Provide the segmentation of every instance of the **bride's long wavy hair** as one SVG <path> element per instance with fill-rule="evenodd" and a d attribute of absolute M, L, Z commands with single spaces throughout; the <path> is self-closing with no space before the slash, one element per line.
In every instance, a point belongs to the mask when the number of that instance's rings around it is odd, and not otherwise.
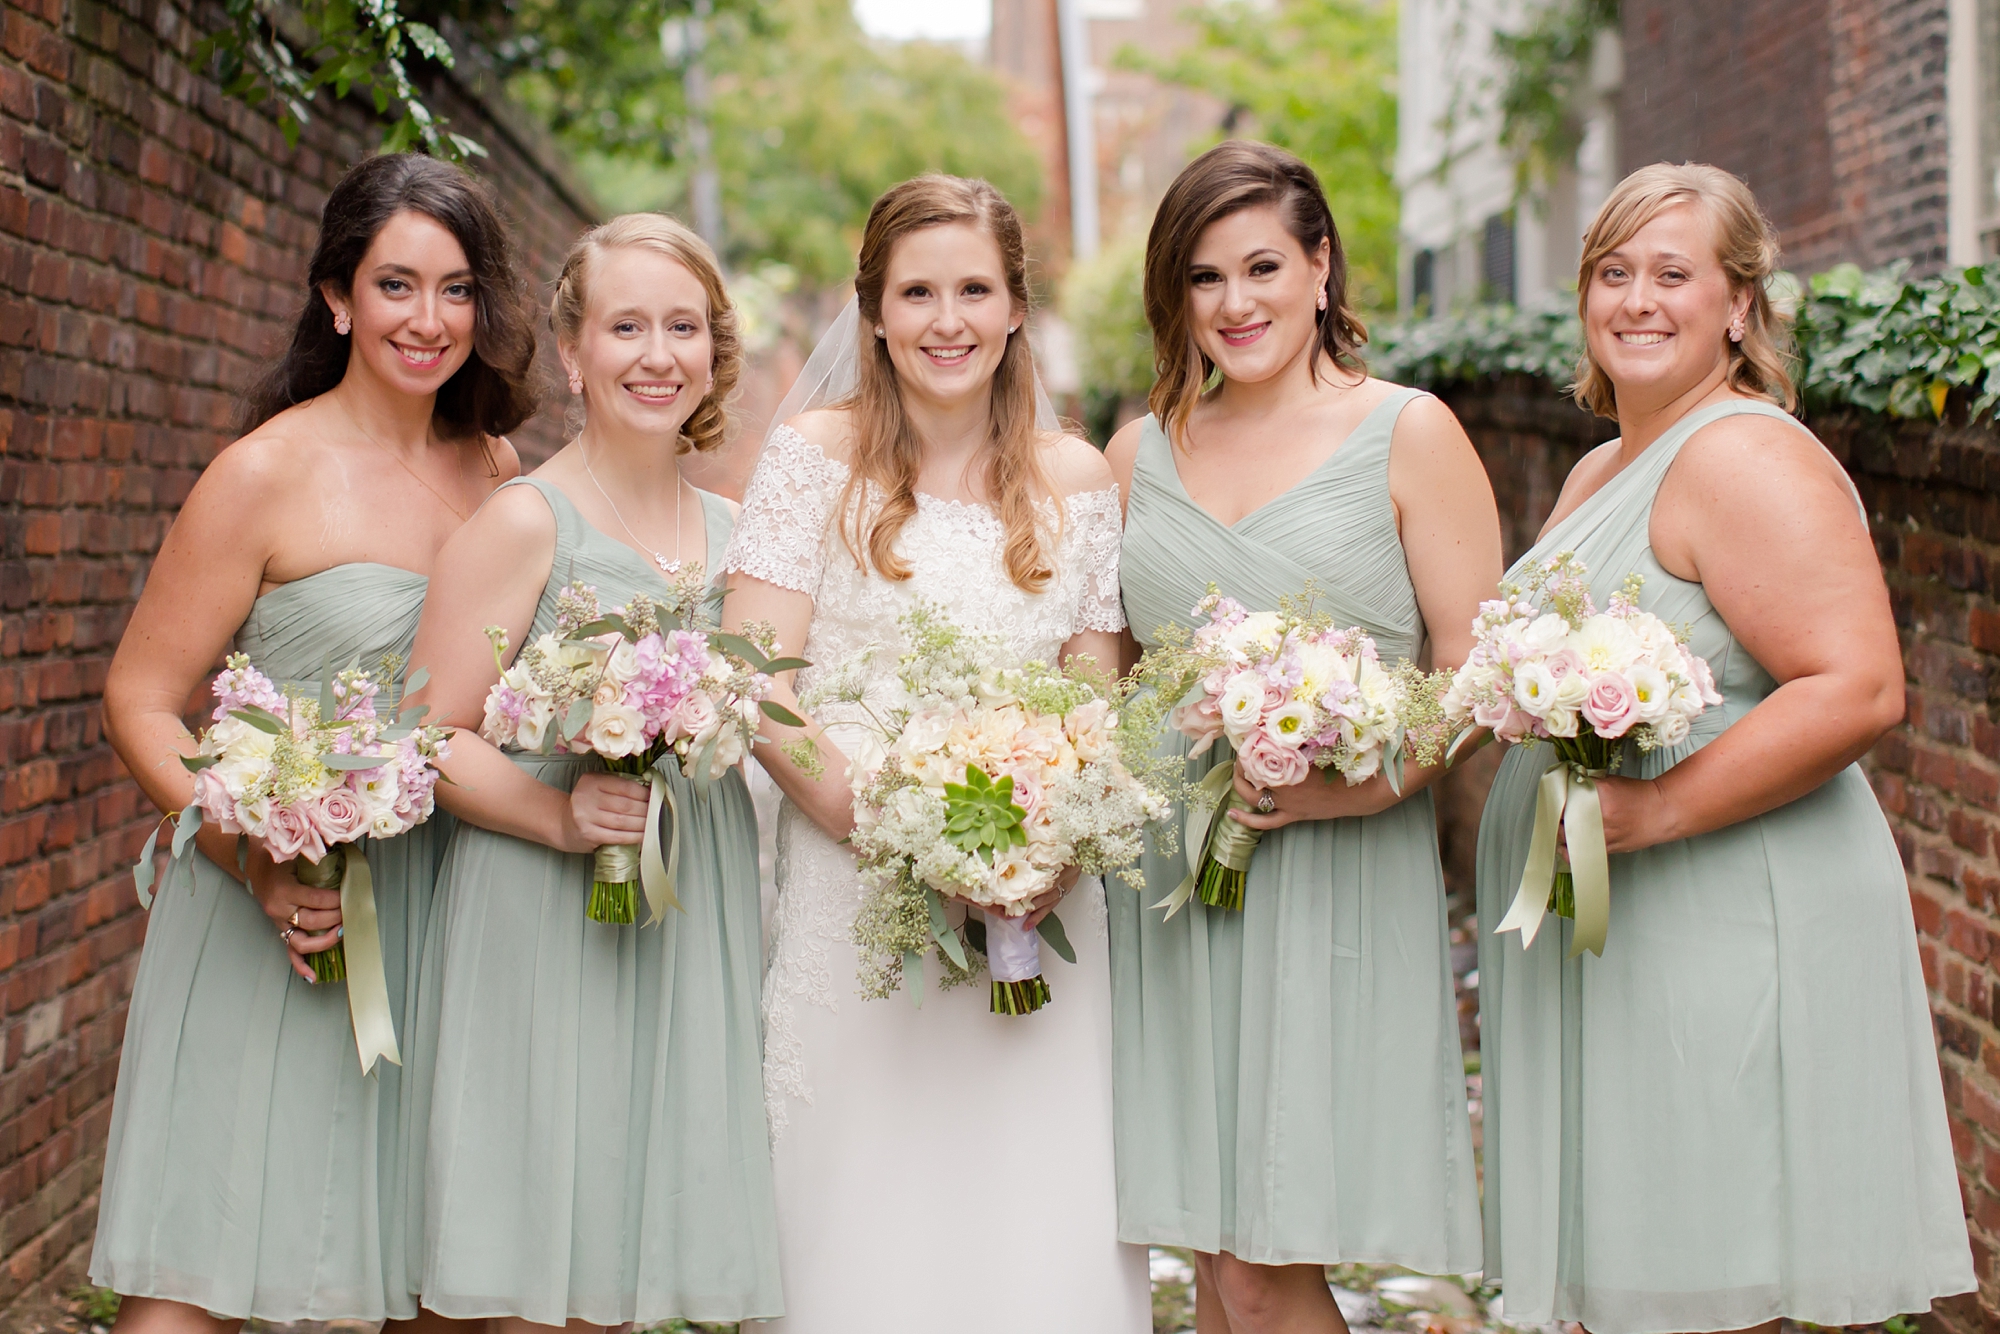
<path fill-rule="evenodd" d="M 856 389 L 840 406 L 849 410 L 854 428 L 852 468 L 840 505 L 842 538 L 857 563 L 897 582 L 910 578 L 910 567 L 895 551 L 896 539 L 916 511 L 922 443 L 902 403 L 898 378 L 885 341 L 869 334 L 880 319 L 889 267 L 897 243 L 917 230 L 952 224 L 972 224 L 992 238 L 1000 251 L 1008 293 L 1023 318 L 1008 339 L 990 388 L 992 446 L 986 469 L 986 485 L 1004 528 L 1005 563 L 1010 580 L 1027 592 L 1040 592 L 1054 576 L 1053 564 L 1037 501 L 1052 492 L 1042 460 L 1042 441 L 1036 425 L 1035 371 L 1026 325 L 1029 297 L 1022 226 L 1016 211 L 989 182 L 929 173 L 893 187 L 874 202 L 864 231 L 855 286 L 861 327 Z"/>

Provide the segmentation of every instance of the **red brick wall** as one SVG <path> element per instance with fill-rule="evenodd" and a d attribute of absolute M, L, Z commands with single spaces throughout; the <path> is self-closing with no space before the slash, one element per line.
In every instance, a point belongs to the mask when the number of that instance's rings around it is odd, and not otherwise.
<path fill-rule="evenodd" d="M 1712 162 L 1746 178 L 1780 231 L 1788 268 L 1813 273 L 1845 260 L 1872 267 L 1905 256 L 1923 274 L 1944 264 L 1947 219 L 1945 93 L 1946 0 L 1626 0 L 1621 9 L 1625 72 L 1620 98 L 1620 162 L 1625 171 L 1658 160 Z"/>
<path fill-rule="evenodd" d="M 107 664 L 157 544 L 201 467 L 228 441 L 234 393 L 273 350 L 295 306 L 321 200 L 341 171 L 372 148 L 380 133 L 354 105 L 328 105 L 292 152 L 272 125 L 188 69 L 194 33 L 185 9 L 167 0 L 6 0 L 0 7 L 0 767 L 0 1309 L 0 1325 L 18 1328 L 23 1303 L 79 1280 L 89 1243 L 125 1008 L 144 928 L 127 872 L 154 817 L 102 738 L 98 702 Z M 590 206 L 535 139 L 468 74 L 436 86 L 436 101 L 494 154 L 482 170 L 496 182 L 537 276 L 547 278 Z M 525 451 L 536 456 L 554 440 L 546 418 L 520 435 Z"/>
<path fill-rule="evenodd" d="M 1853 477 L 1868 508 L 1905 651 L 1909 715 L 1864 761 L 1906 863 L 1981 1292 L 1937 1306 L 1935 1322 L 1954 1331 L 2000 1330 L 2000 428 L 1893 421 L 1868 414 L 1840 412 L 1811 422 Z M 1614 429 L 1577 411 L 1542 382 L 1522 379 L 1458 387 L 1442 394 L 1466 426 L 1493 479 L 1510 560 L 1525 549 L 1550 511 L 1562 479 L 1581 453 Z M 1439 787 L 1441 839 L 1455 909 L 1468 909 L 1478 817 L 1491 776 L 1491 762 L 1452 775 Z"/>

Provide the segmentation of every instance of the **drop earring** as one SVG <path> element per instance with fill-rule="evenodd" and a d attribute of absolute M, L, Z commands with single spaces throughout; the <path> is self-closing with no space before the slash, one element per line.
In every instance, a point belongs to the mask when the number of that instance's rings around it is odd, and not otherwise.
<path fill-rule="evenodd" d="M 1325 288 L 1321 288 L 1318 293 L 1316 302 L 1318 310 L 1324 312 L 1328 307 L 1328 295 Z"/>
<path fill-rule="evenodd" d="M 347 337 L 351 331 L 351 319 L 346 311 L 335 311 L 333 323 L 336 334 Z"/>
<path fill-rule="evenodd" d="M 572 395 L 580 395 L 583 391 L 583 383 L 579 372 L 572 371 L 569 375 L 568 380 L 569 389 Z"/>

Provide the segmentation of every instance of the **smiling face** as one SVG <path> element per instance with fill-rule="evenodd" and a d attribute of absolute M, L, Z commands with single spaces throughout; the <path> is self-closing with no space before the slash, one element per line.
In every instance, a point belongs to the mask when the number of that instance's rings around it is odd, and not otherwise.
<path fill-rule="evenodd" d="M 1249 384 L 1268 379 L 1305 358 L 1318 335 L 1319 294 L 1326 289 L 1330 268 L 1330 243 L 1322 241 L 1317 254 L 1308 256 L 1285 225 L 1276 205 L 1262 205 L 1233 212 L 1207 226 L 1200 235 L 1189 265 L 1188 327 L 1199 349 L 1231 380 Z"/>
<path fill-rule="evenodd" d="M 476 316 L 474 279 L 464 250 L 450 229 L 426 214 L 406 209 L 391 216 L 373 238 L 358 265 L 348 294 L 325 290 L 321 294 L 337 317 L 344 313 L 351 319 L 350 375 L 358 363 L 364 373 L 400 393 L 416 396 L 434 395 L 471 357 Z"/>
<path fill-rule="evenodd" d="M 887 267 L 878 324 L 903 392 L 942 406 L 959 404 L 976 395 L 985 395 L 1004 355 L 1010 331 L 1023 317 L 1008 293 L 1002 250 L 986 231 L 969 223 L 952 223 L 914 230 L 895 243 Z"/>
<path fill-rule="evenodd" d="M 1636 393 L 1650 399 L 1673 400 L 1727 370 L 1729 325 L 1747 310 L 1752 294 L 1734 290 L 1718 255 L 1712 223 L 1706 213 L 1692 202 L 1668 207 L 1600 259 L 1590 275 L 1585 305 L 1585 331 L 1591 357 L 1623 397 Z"/>
<path fill-rule="evenodd" d="M 707 295 L 699 279 L 681 262 L 647 247 L 621 246 L 596 255 L 589 268 L 583 315 L 574 345 L 558 348 L 567 372 L 582 379 L 592 433 L 609 438 L 646 437 L 671 445 L 710 387 L 713 350 Z"/>

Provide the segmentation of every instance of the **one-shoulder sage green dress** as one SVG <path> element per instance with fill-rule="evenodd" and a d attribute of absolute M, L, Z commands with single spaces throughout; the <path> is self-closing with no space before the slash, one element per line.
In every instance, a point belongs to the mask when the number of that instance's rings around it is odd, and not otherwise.
<path fill-rule="evenodd" d="M 311 986 L 293 972 L 271 921 L 243 885 L 192 851 L 158 885 L 130 1004 L 112 1115 L 90 1278 L 120 1293 L 186 1302 L 220 1315 L 277 1321 L 406 1318 L 416 1313 L 405 1232 L 407 1177 L 402 1151 L 406 1072 L 383 1060 L 370 1077 L 361 1073 L 343 984 Z M 385 652 L 408 658 L 427 585 L 425 577 L 396 567 L 353 562 L 276 587 L 257 599 L 235 642 L 270 679 L 316 691 L 322 664 L 376 666 Z M 434 877 L 451 821 L 442 813 L 396 840 L 367 842 L 393 1017 L 407 1059 L 406 1024 Z"/>
<path fill-rule="evenodd" d="M 1190 903 L 1169 921 L 1153 907 L 1186 873 L 1182 854 L 1145 853 L 1145 893 L 1110 891 L 1120 1240 L 1225 1252 L 1258 1264 L 1379 1261 L 1437 1273 L 1479 1268 L 1478 1206 L 1432 797 L 1425 791 L 1371 817 L 1294 823 L 1265 835 L 1252 860 L 1240 913 Z M 1425 632 L 1401 547 L 1386 476 L 1394 423 L 1417 390 L 1392 392 L 1307 479 L 1230 527 L 1212 518 L 1183 489 L 1166 436 L 1147 419 L 1131 484 L 1120 566 L 1126 617 L 1143 645 L 1165 624 L 1192 625 L 1192 609 L 1211 583 L 1254 610 L 1276 610 L 1280 598 L 1316 581 L 1323 610 L 1372 634 L 1385 662 L 1418 656 Z M 1196 778 L 1230 755 L 1221 743 L 1188 765 Z M 1188 741 L 1169 731 L 1162 744 L 1183 755 Z"/>
<path fill-rule="evenodd" d="M 735 770 L 699 793 L 670 758 L 660 766 L 678 796 L 681 847 L 676 885 L 681 908 L 656 925 L 611 926 L 586 921 L 593 860 L 460 822 L 440 872 L 424 969 L 416 1063 L 435 1074 L 429 1089 L 423 1306 L 453 1318 L 516 1316 L 539 1324 L 738 1320 L 782 1314 L 770 1154 L 763 1099 L 760 1032 L 761 928 L 757 828 L 748 788 Z M 528 638 L 554 629 L 557 594 L 575 579 L 594 586 L 607 610 L 636 592 L 667 593 L 660 572 L 631 549 L 591 527 L 557 487 L 529 477 L 556 516 L 556 554 Z M 511 754 L 537 780 L 568 790 L 595 757 Z M 708 532 L 707 569 L 718 570 L 733 521 L 725 501 L 701 492 Z"/>
<path fill-rule="evenodd" d="M 1503 760 L 1484 813 L 1477 858 L 1482 1022 L 1487 1280 L 1501 1284 L 1508 1322 L 1582 1321 L 1596 1334 L 1729 1330 L 1784 1316 L 1829 1326 L 1876 1322 L 1975 1286 L 1904 870 L 1886 822 L 1860 769 L 1850 765 L 1807 796 L 1720 830 L 1610 858 L 1610 924 L 1603 955 L 1567 959 L 1571 923 L 1553 919 L 1525 952 L 1517 935 L 1493 935 L 1524 871 L 1539 779 L 1554 759 L 1548 746 L 1516 746 Z M 1666 573 L 1649 547 L 1653 498 L 1681 447 L 1706 424 L 1748 412 L 1798 424 L 1773 405 L 1734 399 L 1690 413 L 1535 544 L 1513 571 L 1569 550 L 1586 564 L 1599 606 L 1635 571 L 1645 579 L 1638 605 L 1690 633 L 1690 648 L 1708 662 L 1725 702 L 1700 714 L 1684 744 L 1645 755 L 1628 746 L 1624 773 L 1656 778 L 1742 718 L 1777 688 L 1695 584 Z"/>

